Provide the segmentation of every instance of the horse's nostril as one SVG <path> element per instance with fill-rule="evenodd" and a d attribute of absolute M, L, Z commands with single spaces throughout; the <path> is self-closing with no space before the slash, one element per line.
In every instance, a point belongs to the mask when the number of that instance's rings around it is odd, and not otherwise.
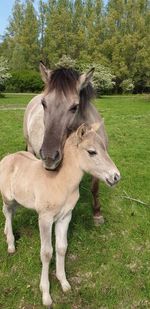
<path fill-rule="evenodd" d="M 120 174 L 119 176 L 116 172 L 114 176 L 114 181 L 117 182 L 118 182 L 120 178 Z"/>
<path fill-rule="evenodd" d="M 44 155 L 42 148 L 41 148 L 39 152 L 40 154 L 40 156 L 42 160 L 46 160 L 46 157 Z"/>
<path fill-rule="evenodd" d="M 59 152 L 60 151 L 55 151 L 53 155 L 51 155 L 51 159 L 54 161 L 59 160 L 60 155 Z"/>

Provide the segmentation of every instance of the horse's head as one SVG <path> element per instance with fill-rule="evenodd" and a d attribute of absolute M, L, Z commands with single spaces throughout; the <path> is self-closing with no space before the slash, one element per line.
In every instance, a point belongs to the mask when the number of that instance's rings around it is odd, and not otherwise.
<path fill-rule="evenodd" d="M 40 155 L 43 161 L 45 168 L 52 170 L 56 169 L 62 160 L 63 154 L 64 145 L 67 137 L 70 133 L 72 129 L 76 129 L 79 119 L 81 111 L 80 109 L 81 95 L 82 91 L 87 87 L 90 82 L 94 69 L 90 70 L 88 73 L 79 75 L 75 70 L 62 68 L 53 71 L 47 70 L 45 66 L 41 62 L 40 67 L 41 74 L 46 86 L 41 103 L 44 110 L 44 123 L 45 129 L 44 134 L 43 143 L 40 150 Z"/>
<path fill-rule="evenodd" d="M 90 127 L 85 124 L 82 124 L 77 130 L 75 134 L 77 149 L 77 154 L 80 166 L 83 171 L 88 173 L 104 181 L 107 185 L 112 186 L 117 183 L 120 179 L 120 173 L 116 166 L 109 156 L 106 148 L 102 140 L 98 134 L 96 132 L 99 128 L 99 123 L 95 123 Z"/>

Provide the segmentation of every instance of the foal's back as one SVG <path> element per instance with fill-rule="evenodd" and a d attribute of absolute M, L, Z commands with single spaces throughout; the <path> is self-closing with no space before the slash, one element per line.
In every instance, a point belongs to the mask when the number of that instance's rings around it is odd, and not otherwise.
<path fill-rule="evenodd" d="M 65 177 L 63 173 L 64 168 L 58 171 L 48 171 L 43 168 L 42 161 L 38 159 L 32 154 L 28 152 L 22 151 L 6 156 L 0 163 L 0 190 L 4 200 L 7 201 L 7 204 L 11 204 L 15 202 L 28 208 L 35 209 L 38 213 L 44 208 L 49 208 L 55 216 L 67 199 L 68 195 L 67 185 L 63 186 L 63 181 Z M 64 171 L 65 175 L 67 173 Z"/>

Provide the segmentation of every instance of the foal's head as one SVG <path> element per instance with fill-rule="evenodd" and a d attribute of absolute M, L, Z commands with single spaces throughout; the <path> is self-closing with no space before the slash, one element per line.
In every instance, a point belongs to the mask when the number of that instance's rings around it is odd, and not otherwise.
<path fill-rule="evenodd" d="M 102 140 L 98 134 L 96 132 L 99 127 L 99 124 L 95 123 L 89 128 L 86 124 L 82 124 L 77 130 L 76 134 L 78 154 L 79 163 L 82 170 L 102 180 L 110 186 L 112 186 L 120 180 L 120 173 L 119 171 L 111 159 L 108 154 L 105 146 Z"/>
<path fill-rule="evenodd" d="M 63 150 L 66 139 L 69 134 L 73 128 L 77 128 L 76 125 L 78 121 L 80 115 L 82 111 L 80 102 L 84 100 L 83 95 L 84 91 L 87 90 L 85 93 L 86 100 L 88 100 L 88 95 L 91 95 L 89 90 L 93 87 L 89 84 L 93 74 L 94 69 L 90 70 L 88 73 L 79 75 L 75 70 L 62 68 L 51 71 L 47 70 L 45 66 L 41 62 L 40 67 L 41 74 L 46 86 L 41 103 L 44 110 L 44 121 L 45 129 L 43 143 L 40 152 L 41 157 L 44 163 L 44 167 L 51 170 L 55 169 L 61 161 L 63 156 Z"/>

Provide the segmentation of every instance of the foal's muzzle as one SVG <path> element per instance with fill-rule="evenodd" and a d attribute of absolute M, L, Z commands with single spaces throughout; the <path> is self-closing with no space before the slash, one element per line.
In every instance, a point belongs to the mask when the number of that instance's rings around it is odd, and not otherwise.
<path fill-rule="evenodd" d="M 117 182 L 118 184 L 118 182 L 120 179 L 121 178 L 120 173 L 114 173 L 113 175 L 108 178 L 106 178 L 106 181 L 109 186 L 114 186 Z"/>

